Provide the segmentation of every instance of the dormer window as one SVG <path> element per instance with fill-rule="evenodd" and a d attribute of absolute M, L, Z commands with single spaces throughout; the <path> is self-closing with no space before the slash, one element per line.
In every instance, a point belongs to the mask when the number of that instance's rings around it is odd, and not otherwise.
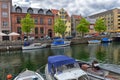
<path fill-rule="evenodd" d="M 26 11 L 31 14 L 33 13 L 33 9 L 31 8 L 30 8 Z"/>
<path fill-rule="evenodd" d="M 16 10 L 17 13 L 22 13 L 22 9 L 19 7 L 17 7 Z"/>
<path fill-rule="evenodd" d="M 49 10 L 45 13 L 48 15 L 53 15 L 51 11 Z"/>
<path fill-rule="evenodd" d="M 40 14 L 44 14 L 44 13 L 43 9 L 41 9 L 37 12 Z"/>

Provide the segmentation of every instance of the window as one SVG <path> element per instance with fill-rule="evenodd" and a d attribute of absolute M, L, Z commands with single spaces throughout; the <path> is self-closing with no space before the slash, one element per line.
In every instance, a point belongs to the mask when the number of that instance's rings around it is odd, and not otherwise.
<path fill-rule="evenodd" d="M 11 31 L 8 30 L 2 30 L 3 33 L 7 34 Z M 3 36 L 3 40 L 9 40 L 9 36 Z"/>
<path fill-rule="evenodd" d="M 2 17 L 8 17 L 8 13 L 6 12 L 2 12 Z"/>
<path fill-rule="evenodd" d="M 2 7 L 3 9 L 7 9 L 8 8 L 7 3 L 2 3 Z"/>
<path fill-rule="evenodd" d="M 53 15 L 51 11 L 49 10 L 45 13 L 48 15 Z"/>
<path fill-rule="evenodd" d="M 34 21 L 36 25 L 38 22 L 38 18 L 35 18 Z"/>
<path fill-rule="evenodd" d="M 35 34 L 38 34 L 38 27 L 35 27 Z"/>
<path fill-rule="evenodd" d="M 50 18 L 48 18 L 48 25 L 51 25 L 52 23 L 52 19 Z"/>
<path fill-rule="evenodd" d="M 65 16 L 63 15 L 60 17 L 63 19 L 65 19 Z"/>
<path fill-rule="evenodd" d="M 117 24 L 120 25 L 120 23 Z"/>
<path fill-rule="evenodd" d="M 44 19 L 42 18 L 40 18 L 40 24 L 43 24 L 44 23 Z"/>
<path fill-rule="evenodd" d="M 21 31 L 21 27 L 17 27 L 17 33 L 21 34 L 22 32 Z"/>
<path fill-rule="evenodd" d="M 16 11 L 17 13 L 21 13 L 23 11 L 19 8 L 17 8 Z"/>
<path fill-rule="evenodd" d="M 29 8 L 27 12 L 31 14 L 33 13 L 33 11 L 30 7 L 30 10 Z"/>
<path fill-rule="evenodd" d="M 19 17 L 17 17 L 17 24 L 20 24 L 21 22 L 21 18 Z"/>
<path fill-rule="evenodd" d="M 3 27 L 7 27 L 8 26 L 8 22 L 4 21 L 3 22 Z"/>
<path fill-rule="evenodd" d="M 42 26 L 40 29 L 40 33 L 43 34 L 44 32 L 44 28 Z"/>
<path fill-rule="evenodd" d="M 41 9 L 37 12 L 40 14 L 44 14 L 44 13 L 43 9 Z"/>

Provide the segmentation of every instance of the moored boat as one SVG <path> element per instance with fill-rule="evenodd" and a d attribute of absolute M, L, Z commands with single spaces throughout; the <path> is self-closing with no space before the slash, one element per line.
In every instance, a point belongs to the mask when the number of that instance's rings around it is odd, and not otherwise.
<path fill-rule="evenodd" d="M 88 43 L 90 44 L 94 44 L 101 43 L 101 40 L 89 40 Z"/>
<path fill-rule="evenodd" d="M 47 44 L 43 43 L 45 44 L 39 43 L 33 43 L 31 44 L 26 46 L 22 46 L 22 50 L 27 50 L 38 49 L 47 47 Z"/>
<path fill-rule="evenodd" d="M 52 43 L 51 44 L 51 48 L 62 47 L 69 46 L 71 43 L 71 41 L 67 41 L 61 38 L 57 38 L 59 39 L 54 39 Z"/>
<path fill-rule="evenodd" d="M 26 70 L 18 74 L 18 76 L 16 76 L 14 80 L 45 80 L 41 75 L 36 72 L 29 70 L 26 69 Z"/>
<path fill-rule="evenodd" d="M 75 60 L 75 59 L 72 58 L 67 56 L 62 55 L 58 55 L 56 56 L 52 56 L 48 57 L 48 63 L 45 68 L 45 75 L 47 80 L 89 80 L 88 76 L 87 76 L 86 72 L 85 72 L 81 69 L 80 68 L 78 64 Z"/>
<path fill-rule="evenodd" d="M 112 42 L 112 39 L 105 37 L 106 38 L 102 38 L 101 41 L 104 43 Z"/>
<path fill-rule="evenodd" d="M 77 61 L 79 64 L 81 68 L 82 69 L 87 72 L 87 73 L 90 78 L 90 79 L 95 80 L 120 80 L 119 74 L 120 76 L 120 74 L 116 72 L 116 75 L 114 71 L 112 73 L 111 70 L 103 69 L 105 68 L 101 67 L 97 61 L 93 61 L 92 64 L 82 61 L 78 60 Z"/>

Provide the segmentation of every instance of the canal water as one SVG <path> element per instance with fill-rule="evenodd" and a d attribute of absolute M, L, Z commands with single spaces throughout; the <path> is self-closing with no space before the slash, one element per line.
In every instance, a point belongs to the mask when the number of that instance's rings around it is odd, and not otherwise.
<path fill-rule="evenodd" d="M 0 80 L 6 80 L 6 75 L 8 74 L 12 74 L 14 78 L 19 73 L 27 68 L 31 70 L 38 70 L 44 73 L 44 67 L 47 62 L 47 60 L 48 56 L 57 55 L 65 55 L 78 59 L 86 61 L 91 61 L 95 59 L 96 59 L 100 62 L 105 63 L 109 63 L 111 64 L 120 66 L 120 43 L 107 43 L 103 44 L 84 44 L 74 45 L 66 47 L 60 48 L 52 48 L 54 49 L 48 48 L 33 50 L 19 51 L 5 52 L 1 52 L 0 55 Z"/>

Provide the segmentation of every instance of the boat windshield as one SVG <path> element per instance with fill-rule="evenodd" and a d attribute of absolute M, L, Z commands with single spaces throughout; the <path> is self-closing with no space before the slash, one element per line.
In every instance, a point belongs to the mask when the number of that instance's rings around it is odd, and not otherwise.
<path fill-rule="evenodd" d="M 75 64 L 70 64 L 64 65 L 57 67 L 57 72 L 61 72 L 65 70 L 75 68 L 79 68 L 79 67 L 78 63 L 73 63 Z"/>

